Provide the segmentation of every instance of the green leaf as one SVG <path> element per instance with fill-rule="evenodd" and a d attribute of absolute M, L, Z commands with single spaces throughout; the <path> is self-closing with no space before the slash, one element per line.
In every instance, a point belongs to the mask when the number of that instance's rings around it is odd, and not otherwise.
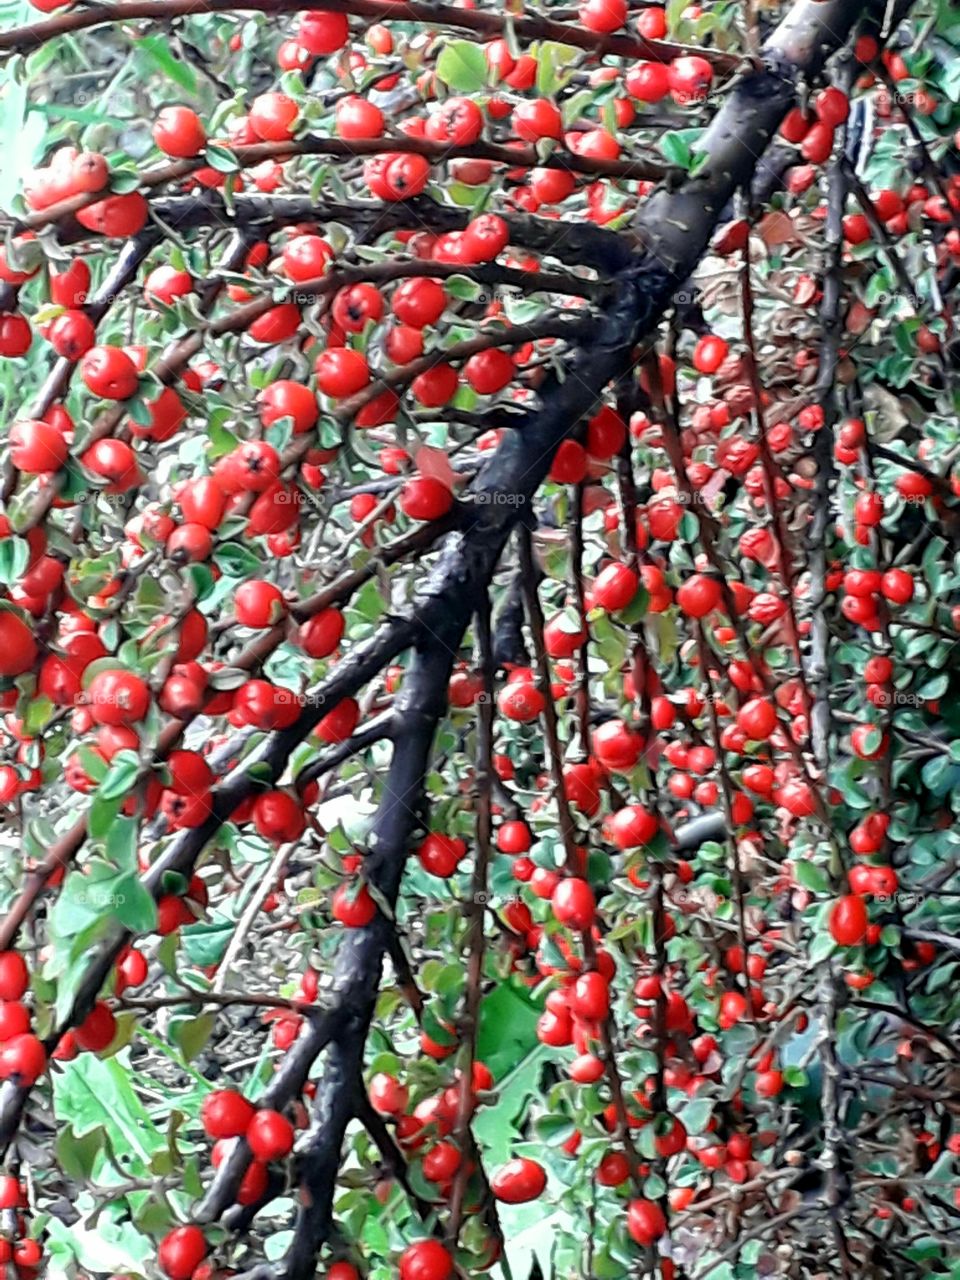
<path fill-rule="evenodd" d="M 105 1146 L 106 1130 L 102 1126 L 98 1126 L 78 1137 L 71 1128 L 65 1128 L 57 1138 L 56 1147 L 58 1164 L 68 1176 L 82 1182 L 87 1182 L 91 1179 L 99 1157 Z"/>
<path fill-rule="evenodd" d="M 99 840 L 105 838 L 114 822 L 121 806 L 121 796 L 106 801 L 101 796 L 96 796 L 91 806 L 88 821 L 88 834 L 92 840 Z"/>
<path fill-rule="evenodd" d="M 538 1043 L 503 1079 L 497 1079 L 498 1102 L 496 1107 L 483 1108 L 475 1118 L 473 1127 L 478 1140 L 482 1145 L 492 1166 L 504 1163 L 515 1154 L 514 1145 L 520 1138 L 520 1131 L 532 1102 L 542 1097 L 541 1081 L 546 1065 L 556 1066 L 557 1050 Z"/>
<path fill-rule="evenodd" d="M 157 918 L 157 910 L 155 901 L 136 873 L 119 878 L 114 890 L 115 903 L 114 914 L 117 920 L 133 933 L 139 934 L 151 932 L 155 926 Z"/>
<path fill-rule="evenodd" d="M 215 1014 L 210 1013 L 183 1020 L 171 1029 L 171 1037 L 187 1061 L 191 1061 L 208 1043 L 215 1024 Z"/>
<path fill-rule="evenodd" d="M 109 770 L 98 788 L 98 796 L 103 800 L 113 800 L 126 797 L 132 787 L 140 766 L 139 760 L 135 752 L 125 749 L 116 754 L 110 764 Z"/>
<path fill-rule="evenodd" d="M 825 869 L 807 858 L 799 858 L 794 865 L 795 877 L 799 884 L 804 888 L 818 894 L 830 892 L 831 887 L 830 876 Z"/>
<path fill-rule="evenodd" d="M 226 575 L 236 578 L 244 578 L 263 571 L 264 566 L 260 559 L 248 548 L 236 543 L 226 543 L 219 547 L 213 554 L 213 560 Z"/>
<path fill-rule="evenodd" d="M 152 422 L 152 416 L 150 406 L 142 395 L 137 394 L 129 398 L 126 402 L 125 407 L 131 418 L 138 426 L 150 426 Z"/>
<path fill-rule="evenodd" d="M 216 964 L 221 960 L 236 927 L 235 922 L 230 920 L 217 920 L 210 922 L 202 922 L 188 927 L 182 931 L 183 949 L 190 962 L 195 965 L 206 967 Z"/>
<path fill-rule="evenodd" d="M 8 536 L 0 541 L 0 582 L 7 586 L 12 586 L 21 578 L 28 565 L 30 552 L 28 543 L 26 539 L 14 536 Z"/>
<path fill-rule="evenodd" d="M 24 731 L 29 736 L 36 736 L 49 722 L 55 711 L 55 706 L 52 700 L 44 694 L 30 699 L 24 719 Z"/>
<path fill-rule="evenodd" d="M 544 41 L 537 47 L 537 73 L 536 88 L 539 96 L 550 97 L 570 80 L 574 69 L 570 65 L 579 56 L 579 51 L 574 47 L 552 41 Z"/>
<path fill-rule="evenodd" d="M 618 621 L 624 625 L 632 626 L 643 620 L 647 613 L 649 605 L 649 592 L 642 586 L 636 593 L 631 601 L 622 609 L 617 612 L 616 617 Z"/>
<path fill-rule="evenodd" d="M 490 1069 L 496 1080 L 508 1073 L 527 1055 L 537 1042 L 536 1027 L 541 1008 L 514 985 L 507 983 L 498 986 L 481 1001 L 477 1047 L 477 1055 Z"/>
<path fill-rule="evenodd" d="M 210 167 L 222 173 L 233 173 L 238 171 L 240 167 L 239 163 L 233 153 L 226 148 L 215 144 L 208 143 L 205 149 L 205 158 Z"/>
<path fill-rule="evenodd" d="M 118 818 L 106 837 L 104 849 L 106 856 L 121 872 L 137 874 L 138 870 L 137 852 L 138 848 L 139 824 L 136 820 L 128 818 Z"/>
<path fill-rule="evenodd" d="M 678 1114 L 689 1134 L 697 1135 L 705 1131 L 713 1112 L 713 1101 L 708 1098 L 698 1098 L 686 1104 Z"/>
<path fill-rule="evenodd" d="M 450 87 L 462 93 L 478 93 L 486 86 L 488 71 L 486 56 L 481 46 L 465 40 L 454 40 L 446 43 L 437 60 L 435 71 L 438 78 Z"/>
<path fill-rule="evenodd" d="M 126 1154 L 131 1174 L 142 1176 L 147 1173 L 150 1159 L 157 1152 L 166 1149 L 166 1138 L 156 1127 L 133 1087 L 134 1072 L 129 1059 L 127 1050 L 105 1061 L 92 1054 L 82 1054 L 72 1061 L 61 1063 L 58 1071 L 52 1078 L 54 1114 L 81 1136 L 96 1130 L 105 1131 L 114 1150 Z"/>
<path fill-rule="evenodd" d="M 693 160 L 693 147 L 704 130 L 698 129 L 666 131 L 657 144 L 658 148 L 668 162 L 686 170 L 691 167 Z"/>
<path fill-rule="evenodd" d="M 152 63 L 164 78 L 175 83 L 188 94 L 193 94 L 196 90 L 196 76 L 190 64 L 174 56 L 166 39 L 159 36 L 147 36 L 137 40 L 134 45 L 134 49 Z"/>

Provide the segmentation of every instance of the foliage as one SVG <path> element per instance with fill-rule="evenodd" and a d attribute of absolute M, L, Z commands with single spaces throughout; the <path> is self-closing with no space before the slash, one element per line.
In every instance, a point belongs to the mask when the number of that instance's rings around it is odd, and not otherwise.
<path fill-rule="evenodd" d="M 952 298 L 960 265 L 960 21 L 947 3 L 884 6 L 840 0 L 628 8 L 614 0 L 530 11 L 357 0 L 296 14 L 263 1 L 202 14 L 175 0 L 42 12 L 21 0 L 2 6 L 0 380 L 5 439 L 0 526 L 0 906 L 0 1263 L 19 1278 L 441 1280 L 456 1275 L 723 1278 L 802 1274 L 956 1276 L 960 680 L 953 660 L 960 626 L 960 404 Z"/>

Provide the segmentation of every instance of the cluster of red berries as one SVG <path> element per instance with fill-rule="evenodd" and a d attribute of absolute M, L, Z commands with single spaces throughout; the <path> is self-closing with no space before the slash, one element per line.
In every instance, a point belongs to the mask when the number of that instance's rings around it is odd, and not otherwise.
<path fill-rule="evenodd" d="M 9 1275 L 15 1275 L 18 1280 L 39 1280 L 43 1266 L 44 1252 L 42 1243 L 29 1235 L 26 1213 L 29 1204 L 26 1186 L 13 1174 L 0 1175 L 0 1212 L 6 1217 L 13 1216 L 16 1233 L 12 1239 L 5 1234 L 0 1237 L 0 1264 Z"/>

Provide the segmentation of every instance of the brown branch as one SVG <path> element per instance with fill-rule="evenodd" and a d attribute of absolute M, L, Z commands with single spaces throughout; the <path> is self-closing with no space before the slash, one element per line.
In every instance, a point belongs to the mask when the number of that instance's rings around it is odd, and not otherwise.
<path fill-rule="evenodd" d="M 482 1157 L 471 1129 L 476 1103 L 473 1070 L 476 1055 L 482 997 L 485 954 L 485 926 L 489 871 L 493 860 L 492 802 L 494 713 L 494 676 L 490 624 L 489 601 L 484 599 L 475 613 L 476 649 L 484 686 L 477 707 L 475 778 L 476 842 L 470 899 L 466 906 L 467 928 L 466 994 L 458 1025 L 462 1048 L 458 1059 L 460 1074 L 457 1105 L 453 1126 L 453 1138 L 461 1154 L 461 1162 L 455 1174 L 448 1201 L 449 1211 L 446 1234 L 450 1247 L 455 1248 L 461 1229 L 464 1201 L 473 1165 L 479 1171 L 482 1167 Z M 485 1205 L 488 1218 L 502 1249 L 503 1237 L 490 1189 L 485 1186 Z"/>
<path fill-rule="evenodd" d="M 0 34 L 0 52 L 28 51 L 55 37 L 108 23 L 144 19 L 155 21 L 202 13 L 266 12 L 276 14 L 299 12 L 303 6 L 295 0 L 204 0 L 201 5 L 198 0 L 122 0 L 118 3 L 96 5 L 47 18 Z M 538 17 L 510 17 L 510 29 L 520 41 L 551 40 L 585 49 L 599 56 L 610 54 L 636 59 L 668 62 L 691 53 L 707 58 L 719 71 L 731 72 L 738 66 L 738 57 L 717 51 L 661 41 L 650 41 L 636 35 L 598 35 L 575 23 L 568 24 Z M 490 37 L 504 35 L 509 27 L 507 15 L 483 10 L 463 10 L 451 5 L 417 3 L 410 0 L 326 0 L 315 8 L 371 20 L 396 20 L 471 31 Z"/>

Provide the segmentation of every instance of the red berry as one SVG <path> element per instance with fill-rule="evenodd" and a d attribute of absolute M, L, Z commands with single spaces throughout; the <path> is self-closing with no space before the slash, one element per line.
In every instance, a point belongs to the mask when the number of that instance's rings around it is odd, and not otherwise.
<path fill-rule="evenodd" d="M 288 380 L 278 380 L 262 391 L 258 397 L 261 421 L 265 427 L 287 417 L 292 419 L 294 435 L 302 434 L 310 430 L 316 423 L 319 413 L 316 397 L 310 388 L 300 383 Z"/>
<path fill-rule="evenodd" d="M 272 626 L 284 617 L 286 609 L 282 592 L 274 584 L 260 580 L 249 580 L 241 584 L 237 589 L 234 596 L 234 607 L 237 620 L 242 626 L 259 629 Z"/>
<path fill-rule="evenodd" d="M 25 960 L 17 951 L 0 952 L 0 1000 L 7 1001 L 19 1001 L 29 988 L 29 973 Z"/>
<path fill-rule="evenodd" d="M 317 11 L 310 11 L 301 16 L 297 34 L 297 43 L 310 54 L 316 56 L 326 56 L 343 48 L 349 41 L 349 27 L 347 15 L 341 13 Z"/>
<path fill-rule="evenodd" d="M 495 394 L 509 384 L 515 375 L 516 367 L 513 358 L 506 352 L 500 349 L 492 349 L 476 353 L 470 358 L 464 367 L 464 377 L 477 394 L 486 395 Z"/>
<path fill-rule="evenodd" d="M 634 598 L 639 587 L 639 577 L 636 571 L 628 565 L 615 562 L 604 568 L 594 581 L 592 591 L 594 602 L 600 607 L 612 612 L 625 608 Z"/>
<path fill-rule="evenodd" d="M 16 612 L 4 608 L 0 613 L 0 677 L 15 677 L 33 668 L 37 655 L 37 647 L 32 631 Z"/>
<path fill-rule="evenodd" d="M 509 1204 L 517 1204 L 526 1203 L 539 1197 L 544 1191 L 546 1184 L 546 1173 L 542 1166 L 535 1161 L 524 1157 L 519 1157 L 510 1161 L 496 1172 L 490 1180 L 491 1189 L 496 1199 Z"/>
<path fill-rule="evenodd" d="M 447 303 L 447 293 L 439 281 L 427 278 L 412 278 L 405 281 L 394 290 L 391 301 L 392 311 L 403 324 L 419 329 L 436 322 L 442 315 Z"/>
<path fill-rule="evenodd" d="M 172 1280 L 190 1280 L 194 1272 L 207 1254 L 207 1244 L 201 1229 L 195 1225 L 177 1227 L 165 1236 L 158 1249 L 158 1260 L 161 1270 Z"/>
<path fill-rule="evenodd" d="M 399 1261 L 399 1280 L 450 1280 L 454 1273 L 453 1259 L 445 1247 L 437 1240 L 429 1239 L 416 1242 L 403 1251 Z"/>
<path fill-rule="evenodd" d="M 855 946 L 864 941 L 869 921 L 867 910 L 861 897 L 854 895 L 847 895 L 837 900 L 831 910 L 829 918 L 829 930 L 835 942 L 843 946 Z"/>
<path fill-rule="evenodd" d="M 608 34 L 618 30 L 625 25 L 628 14 L 627 0 L 587 0 L 579 6 L 578 17 L 582 26 L 591 31 Z"/>
<path fill-rule="evenodd" d="M 668 71 L 670 92 L 676 102 L 682 104 L 703 101 L 712 82 L 713 74 L 711 64 L 705 59 L 695 55 L 678 57 L 671 63 Z"/>
<path fill-rule="evenodd" d="M 667 1226 L 663 1212 L 655 1202 L 644 1199 L 634 1199 L 629 1202 L 627 1213 L 627 1225 L 630 1236 L 637 1244 L 646 1247 L 651 1245 L 665 1234 Z"/>
<path fill-rule="evenodd" d="M 428 521 L 438 519 L 444 515 L 452 508 L 454 500 L 452 490 L 438 478 L 427 476 L 416 476 L 407 481 L 401 489 L 398 504 L 405 515 L 411 519 Z"/>
<path fill-rule="evenodd" d="M 281 1113 L 271 1110 L 259 1110 L 253 1117 L 246 1131 L 246 1140 L 256 1158 L 265 1162 L 282 1158 L 292 1150 L 295 1133 L 292 1125 Z"/>
<path fill-rule="evenodd" d="M 641 847 L 650 843 L 659 831 L 659 821 L 656 815 L 639 805 L 633 804 L 620 809 L 607 820 L 607 827 L 611 837 L 618 847 L 624 850 Z"/>
<path fill-rule="evenodd" d="M 766 741 L 777 727 L 777 714 L 774 704 L 768 699 L 759 697 L 748 700 L 737 712 L 737 725 L 750 740 L 757 741 Z"/>
<path fill-rule="evenodd" d="M 302 234 L 291 239 L 284 248 L 282 255 L 283 270 L 289 279 L 298 283 L 322 278 L 333 252 L 327 241 L 316 235 L 310 234 Z"/>
<path fill-rule="evenodd" d="M 299 114 L 299 108 L 296 102 L 285 94 L 278 92 L 269 92 L 261 95 L 254 99 L 248 117 L 250 126 L 258 139 L 265 141 L 287 141 L 291 136 Z"/>
<path fill-rule="evenodd" d="M 651 62 L 639 62 L 627 72 L 625 79 L 626 88 L 632 96 L 643 102 L 656 103 L 662 100 L 670 90 L 670 73 L 666 64 Z"/>
<path fill-rule="evenodd" d="M 382 1115 L 400 1115 L 406 1110 L 409 1098 L 409 1091 L 392 1076 L 382 1072 L 375 1075 L 371 1080 L 368 1091 L 371 1104 Z"/>
<path fill-rule="evenodd" d="M 578 977 L 570 992 L 569 1007 L 577 1017 L 587 1021 L 598 1022 L 603 1021 L 609 1012 L 610 1004 L 609 986 L 607 980 L 598 971 L 590 971 Z"/>
<path fill-rule="evenodd" d="M 349 928 L 363 927 L 373 920 L 376 914 L 376 904 L 365 885 L 361 885 L 358 890 L 345 884 L 338 887 L 333 896 L 331 910 L 334 918 Z"/>
<path fill-rule="evenodd" d="M 900 605 L 906 604 L 913 598 L 914 590 L 914 578 L 907 570 L 893 568 L 884 573 L 881 580 L 881 590 L 886 599 L 895 604 Z"/>
<path fill-rule="evenodd" d="M 385 118 L 380 108 L 359 95 L 351 94 L 340 100 L 335 109 L 336 132 L 338 136 L 344 139 L 369 139 L 382 137 L 385 129 Z"/>
<path fill-rule="evenodd" d="M 247 1128 L 255 1114 L 255 1107 L 240 1094 L 232 1090 L 224 1090 L 212 1091 L 204 1100 L 201 1110 L 201 1122 L 207 1135 L 215 1140 L 239 1137 L 246 1133 Z"/>
<path fill-rule="evenodd" d="M 453 146 L 469 145 L 477 141 L 482 135 L 484 120 L 483 114 L 478 104 L 469 97 L 453 96 L 444 101 L 439 107 L 430 114 L 426 122 L 425 135 L 431 140 Z"/>
<path fill-rule="evenodd" d="M 514 855 L 527 852 L 531 848 L 532 840 L 530 831 L 525 822 L 516 820 L 502 822 L 497 834 L 497 847 L 502 852 Z"/>
<path fill-rule="evenodd" d="M 95 346 L 87 351 L 80 364 L 81 377 L 92 394 L 106 399 L 123 400 L 135 394 L 139 384 L 138 371 L 130 356 L 120 348 L 112 346 Z"/>
<path fill-rule="evenodd" d="M 82 1049 L 92 1052 L 101 1052 L 111 1044 L 116 1034 L 116 1019 L 110 1007 L 104 1001 L 98 1001 L 88 1015 L 75 1029 L 74 1034 L 77 1045 Z"/>
<path fill-rule="evenodd" d="M 421 844 L 417 852 L 422 865 L 429 873 L 445 878 L 453 875 L 466 852 L 466 843 L 461 839 L 435 832 L 428 835 Z"/>
<path fill-rule="evenodd" d="M 551 138 L 559 141 L 562 136 L 562 119 L 559 109 L 542 97 L 532 100 L 519 103 L 513 111 L 512 120 L 513 131 L 517 138 L 527 142 L 536 142 L 544 138 Z"/>
<path fill-rule="evenodd" d="M 131 725 L 143 719 L 150 707 L 150 692 L 144 681 L 133 673 L 118 669 L 97 672 L 86 693 L 86 699 L 96 723 L 104 725 Z"/>
<path fill-rule="evenodd" d="M 699 339 L 694 350 L 692 359 L 695 369 L 704 374 L 713 374 L 718 370 L 727 357 L 729 349 L 727 342 L 722 338 L 716 335 L 708 335 Z"/>
<path fill-rule="evenodd" d="M 366 358 L 362 352 L 347 348 L 342 347 L 329 349 L 318 356 L 315 365 L 318 388 L 323 394 L 332 398 L 342 398 L 354 394 L 367 385 L 370 380 L 370 373 Z"/>
<path fill-rule="evenodd" d="M 181 106 L 169 106 L 161 109 L 153 128 L 153 137 L 157 146 L 168 155 L 183 158 L 196 157 L 206 144 L 206 134 L 202 123 L 196 113 L 189 108 Z"/>
<path fill-rule="evenodd" d="M 850 108 L 847 96 L 844 92 L 835 86 L 830 86 L 821 90 L 814 99 L 814 108 L 818 117 L 824 124 L 833 128 L 847 120 Z"/>
<path fill-rule="evenodd" d="M 0 1079 L 6 1080 L 15 1077 L 21 1086 L 27 1087 L 32 1086 L 46 1068 L 46 1053 L 42 1042 L 34 1034 L 26 1033 L 17 1036 L 4 1044 L 0 1050 Z"/>
<path fill-rule="evenodd" d="M 566 877 L 560 881 L 552 895 L 551 903 L 554 915 L 559 922 L 575 930 L 583 931 L 591 927 L 594 920 L 596 907 L 593 893 L 589 885 L 585 880 L 575 877 Z"/>
<path fill-rule="evenodd" d="M 683 613 L 693 618 L 703 618 L 719 605 L 721 598 L 721 587 L 718 581 L 700 574 L 694 574 L 685 581 L 678 590 L 676 596 L 677 603 Z"/>
<path fill-rule="evenodd" d="M 516 722 L 527 723 L 535 721 L 542 713 L 546 704 L 543 696 L 532 681 L 514 681 L 505 685 L 498 695 L 498 708 L 505 717 Z"/>

